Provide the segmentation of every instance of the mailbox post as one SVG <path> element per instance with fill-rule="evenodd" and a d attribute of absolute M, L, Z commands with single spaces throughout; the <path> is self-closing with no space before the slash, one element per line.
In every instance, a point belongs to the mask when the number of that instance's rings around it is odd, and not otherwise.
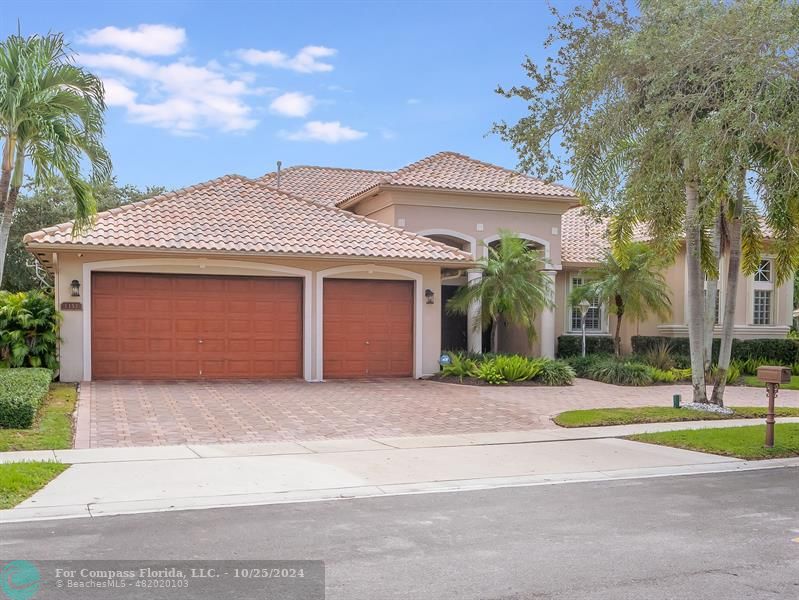
<path fill-rule="evenodd" d="M 757 375 L 758 379 L 766 384 L 768 401 L 768 407 L 766 421 L 766 426 L 765 447 L 770 448 L 774 448 L 775 402 L 780 383 L 790 382 L 791 378 L 791 370 L 785 367 L 773 366 L 762 366 L 757 369 Z"/>

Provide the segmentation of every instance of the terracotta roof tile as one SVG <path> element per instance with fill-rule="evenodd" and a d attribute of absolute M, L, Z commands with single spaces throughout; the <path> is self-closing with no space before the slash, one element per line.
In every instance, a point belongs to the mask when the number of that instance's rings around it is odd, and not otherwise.
<path fill-rule="evenodd" d="M 281 171 L 280 180 L 280 189 L 309 200 L 330 205 L 334 205 L 348 197 L 358 193 L 373 186 L 390 175 L 390 172 L 310 166 L 292 166 Z M 259 180 L 273 187 L 277 187 L 277 173 L 273 172 L 262 176 Z"/>
<path fill-rule="evenodd" d="M 72 238 L 72 223 L 67 223 L 26 235 L 25 244 L 55 244 L 67 246 L 90 246 L 312 255 L 331 256 L 351 256 L 428 261 L 470 262 L 473 258 L 468 253 L 382 223 L 338 209 L 321 205 L 240 176 L 231 175 L 98 214 L 94 228 L 85 234 Z"/>
<path fill-rule="evenodd" d="M 594 263 L 600 260 L 605 250 L 609 249 L 608 228 L 608 219 L 596 217 L 586 213 L 582 206 L 570 210 L 562 215 L 561 224 L 561 262 L 566 263 L 583 264 Z M 648 239 L 646 228 L 642 225 L 635 228 L 633 239 L 637 241 L 644 241 Z"/>

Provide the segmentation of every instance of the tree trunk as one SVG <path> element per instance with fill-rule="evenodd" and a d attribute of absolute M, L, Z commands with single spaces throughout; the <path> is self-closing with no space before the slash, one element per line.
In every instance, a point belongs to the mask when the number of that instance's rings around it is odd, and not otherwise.
<path fill-rule="evenodd" d="M 716 300 L 719 281 L 717 277 L 707 279 L 705 290 L 704 324 L 705 328 L 704 335 L 704 369 L 706 373 L 710 372 L 712 365 L 713 335 L 715 323 L 716 307 Z M 712 248 L 712 252 L 714 259 L 714 263 L 718 270 L 719 266 L 722 229 L 720 220 L 722 219 L 722 210 L 720 207 L 713 231 Z"/>
<path fill-rule="evenodd" d="M 701 266 L 701 228 L 698 211 L 698 187 L 696 182 L 691 179 L 690 169 L 686 168 L 685 175 L 688 179 L 685 186 L 686 204 L 686 221 L 685 225 L 686 235 L 687 293 L 687 317 L 692 375 L 693 403 L 707 403 L 706 384 L 704 366 L 704 299 L 703 288 L 704 278 Z"/>
<path fill-rule="evenodd" d="M 17 156 L 13 157 L 15 145 L 12 140 L 7 139 L 3 149 L 2 162 L 0 177 L 0 286 L 2 286 L 9 236 L 15 207 L 18 195 L 22 182 L 22 171 L 24 164 L 24 153 L 21 147 L 17 148 Z"/>
<path fill-rule="evenodd" d="M 621 296 L 617 295 L 615 299 L 616 307 L 617 319 L 614 337 L 614 346 L 616 357 L 621 357 L 621 328 L 624 311 L 624 303 Z"/>
<path fill-rule="evenodd" d="M 717 376 L 711 396 L 711 402 L 720 406 L 724 406 L 723 399 L 726 386 L 727 373 L 730 363 L 734 329 L 734 319 L 737 291 L 740 278 L 740 267 L 742 247 L 742 217 L 745 188 L 745 170 L 741 169 L 733 213 L 729 229 L 729 248 L 725 296 L 722 318 L 720 347 Z"/>
<path fill-rule="evenodd" d="M 11 224 L 11 213 L 14 212 L 10 202 L 6 202 L 2 216 L 0 216 L 0 289 L 2 289 L 3 275 Z"/>
<path fill-rule="evenodd" d="M 491 353 L 498 353 L 498 342 L 499 318 L 495 318 L 492 322 L 491 331 Z"/>

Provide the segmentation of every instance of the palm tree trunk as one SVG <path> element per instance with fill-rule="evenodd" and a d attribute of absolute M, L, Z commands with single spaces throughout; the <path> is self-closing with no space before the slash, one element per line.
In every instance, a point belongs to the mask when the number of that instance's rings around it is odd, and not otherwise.
<path fill-rule="evenodd" d="M 687 275 L 687 317 L 692 375 L 693 403 L 707 403 L 707 398 L 704 365 L 704 314 L 703 273 L 700 260 L 701 244 L 701 230 L 698 212 L 698 187 L 696 181 L 691 179 L 690 169 L 686 167 L 686 177 L 689 178 L 685 185 L 686 207 L 686 253 Z"/>
<path fill-rule="evenodd" d="M 621 357 L 621 328 L 624 311 L 624 303 L 622 297 L 617 295 L 615 299 L 616 305 L 616 310 L 617 318 L 614 337 L 614 346 L 616 357 Z"/>
<path fill-rule="evenodd" d="M 22 169 L 24 165 L 24 154 L 19 147 L 16 152 L 17 156 L 13 157 L 15 144 L 12 139 L 7 139 L 3 149 L 2 164 L 0 176 L 0 286 L 2 286 L 7 249 L 13 215 L 22 179 Z"/>
<path fill-rule="evenodd" d="M 734 329 L 734 317 L 737 291 L 740 278 L 740 267 L 742 247 L 742 217 L 745 187 L 745 170 L 741 169 L 732 218 L 729 228 L 729 254 L 724 306 L 722 320 L 720 347 L 717 378 L 711 396 L 711 402 L 723 407 L 723 398 L 726 386 L 726 379 L 730 363 Z"/>
<path fill-rule="evenodd" d="M 710 372 L 712 364 L 713 342 L 713 335 L 716 318 L 716 300 L 718 289 L 718 277 L 707 279 L 705 291 L 704 324 L 705 328 L 704 335 L 704 369 L 706 373 Z M 712 252 L 714 259 L 714 264 L 719 267 L 722 228 L 721 229 L 722 209 L 720 208 L 713 230 L 712 247 Z"/>
<path fill-rule="evenodd" d="M 497 317 L 492 321 L 491 330 L 491 353 L 498 353 L 498 330 L 499 318 Z"/>

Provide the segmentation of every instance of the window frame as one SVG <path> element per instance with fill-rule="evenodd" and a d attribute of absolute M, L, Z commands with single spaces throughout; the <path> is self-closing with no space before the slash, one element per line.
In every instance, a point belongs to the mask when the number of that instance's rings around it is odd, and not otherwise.
<path fill-rule="evenodd" d="M 776 287 L 774 283 L 774 261 L 772 256 L 763 256 L 757 271 L 750 276 L 751 287 L 749 294 L 748 320 L 752 326 L 759 327 L 770 327 L 774 325 L 776 310 L 776 304 L 777 298 L 776 291 Z M 755 314 L 756 305 L 755 298 L 758 292 L 768 292 L 770 296 L 766 323 L 758 323 Z M 768 272 L 768 281 L 758 280 L 758 276 L 761 271 L 762 264 L 767 262 L 769 263 Z"/>
<path fill-rule="evenodd" d="M 565 312 L 566 322 L 566 328 L 565 330 L 567 334 L 582 334 L 582 327 L 573 328 L 573 319 L 574 311 L 579 309 L 571 304 L 569 300 L 574 289 L 587 281 L 583 273 L 575 272 L 568 273 L 568 279 L 566 299 L 567 309 Z M 604 335 L 608 333 L 608 316 L 606 308 L 603 303 L 599 303 L 595 308 L 599 310 L 598 323 L 598 328 L 590 328 L 586 325 L 586 335 Z M 575 284 L 576 279 L 580 279 L 580 283 Z"/>

